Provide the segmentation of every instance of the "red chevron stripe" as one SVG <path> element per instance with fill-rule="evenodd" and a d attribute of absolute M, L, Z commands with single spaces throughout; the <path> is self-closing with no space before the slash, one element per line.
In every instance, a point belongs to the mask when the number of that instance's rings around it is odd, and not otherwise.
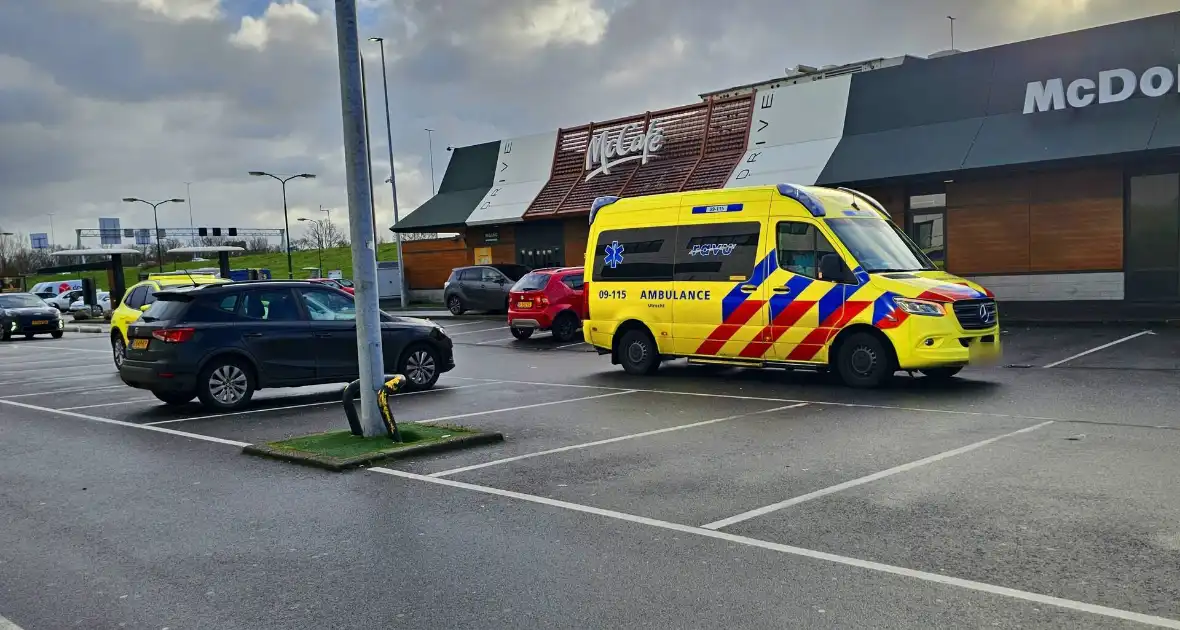
<path fill-rule="evenodd" d="M 787 356 L 788 360 L 811 361 L 841 329 L 872 303 L 863 301 L 850 302 L 845 303 L 842 308 L 832 315 L 817 328 L 807 335 L 802 342 Z"/>
<path fill-rule="evenodd" d="M 770 326 L 765 327 L 757 336 L 756 340 L 747 345 L 739 355 L 746 358 L 761 358 L 779 338 L 802 318 L 816 303 L 815 301 L 796 301 L 787 305 L 776 317 Z"/>
<path fill-rule="evenodd" d="M 696 355 L 715 355 L 720 351 L 733 335 L 757 313 L 765 303 L 764 301 L 747 300 L 740 305 L 730 316 L 727 320 L 712 331 L 707 339 L 697 348 Z"/>

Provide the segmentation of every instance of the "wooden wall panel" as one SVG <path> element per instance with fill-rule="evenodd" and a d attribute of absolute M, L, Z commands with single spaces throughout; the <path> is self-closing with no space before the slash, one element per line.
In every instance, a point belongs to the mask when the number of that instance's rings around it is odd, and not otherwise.
<path fill-rule="evenodd" d="M 1029 208 L 1026 202 L 1011 204 L 948 208 L 947 227 L 947 270 L 955 274 L 1024 273 L 1029 271 Z"/>
<path fill-rule="evenodd" d="M 1080 170 L 1046 171 L 980 180 L 947 183 L 948 206 L 947 225 L 948 271 L 958 274 L 1045 273 L 1084 271 L 1109 271 L 1122 269 L 1123 249 L 1123 176 L 1121 168 L 1093 168 Z"/>
<path fill-rule="evenodd" d="M 1123 204 L 1121 197 L 1033 203 L 1030 208 L 1030 245 L 1031 259 L 1030 270 L 1034 272 L 1116 270 L 1122 269 L 1123 255 Z"/>
<path fill-rule="evenodd" d="M 563 227 L 563 244 L 566 266 L 584 266 L 584 256 L 587 245 L 589 230 L 588 221 L 583 217 L 565 221 Z"/>
<path fill-rule="evenodd" d="M 406 282 L 409 289 L 441 289 L 453 268 L 471 264 L 470 251 L 461 237 L 446 239 L 439 239 L 424 241 L 409 241 L 403 243 Z"/>
<path fill-rule="evenodd" d="M 884 206 L 890 215 L 893 222 L 898 226 L 904 228 L 905 226 L 905 211 L 907 207 L 908 201 L 906 197 L 904 188 L 898 186 L 867 189 L 860 190 L 875 199 Z"/>

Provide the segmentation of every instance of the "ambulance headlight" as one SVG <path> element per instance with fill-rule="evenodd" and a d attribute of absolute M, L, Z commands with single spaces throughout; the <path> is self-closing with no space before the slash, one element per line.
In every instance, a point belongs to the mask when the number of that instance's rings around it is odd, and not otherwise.
<path fill-rule="evenodd" d="M 942 305 L 936 302 L 914 299 L 895 297 L 894 302 L 901 310 L 911 315 L 928 316 L 943 316 L 945 311 Z"/>

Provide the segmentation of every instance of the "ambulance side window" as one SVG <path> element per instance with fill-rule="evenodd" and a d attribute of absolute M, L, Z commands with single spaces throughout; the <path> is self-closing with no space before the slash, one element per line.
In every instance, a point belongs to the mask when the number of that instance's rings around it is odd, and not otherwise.
<path fill-rule="evenodd" d="M 673 276 L 676 226 L 607 230 L 600 233 L 596 246 L 592 270 L 592 281 L 671 281 Z"/>
<path fill-rule="evenodd" d="M 820 257 L 835 250 L 826 237 L 811 224 L 799 222 L 779 222 L 777 229 L 777 257 L 780 268 L 787 271 L 814 279 L 818 277 L 818 266 Z"/>
<path fill-rule="evenodd" d="M 678 281 L 711 281 L 730 282 L 744 280 L 751 275 L 757 260 L 761 228 L 761 224 L 756 222 L 736 222 L 681 226 L 678 231 L 674 278 Z"/>

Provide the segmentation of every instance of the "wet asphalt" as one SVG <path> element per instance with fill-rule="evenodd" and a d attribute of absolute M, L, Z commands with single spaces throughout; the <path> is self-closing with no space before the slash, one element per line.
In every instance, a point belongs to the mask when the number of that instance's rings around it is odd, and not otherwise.
<path fill-rule="evenodd" d="M 335 474 L 249 457 L 233 445 L 200 438 L 255 442 L 344 427 L 337 386 L 261 392 L 247 413 L 216 417 L 194 405 L 175 410 L 119 383 L 101 334 L 0 344 L 0 617 L 21 628 L 419 628 L 1010 627 L 1095 628 L 1168 626 L 1180 618 L 1180 463 L 1180 330 L 1125 327 L 1008 329 L 1001 365 L 971 369 L 947 385 L 901 375 L 881 391 L 851 391 L 817 374 L 707 368 L 674 361 L 650 378 L 631 378 L 583 345 L 562 344 L 544 336 L 518 343 L 494 320 L 451 320 L 459 366 L 431 392 L 397 397 L 398 421 L 439 421 L 505 433 L 505 443 L 391 464 L 388 469 Z"/>

